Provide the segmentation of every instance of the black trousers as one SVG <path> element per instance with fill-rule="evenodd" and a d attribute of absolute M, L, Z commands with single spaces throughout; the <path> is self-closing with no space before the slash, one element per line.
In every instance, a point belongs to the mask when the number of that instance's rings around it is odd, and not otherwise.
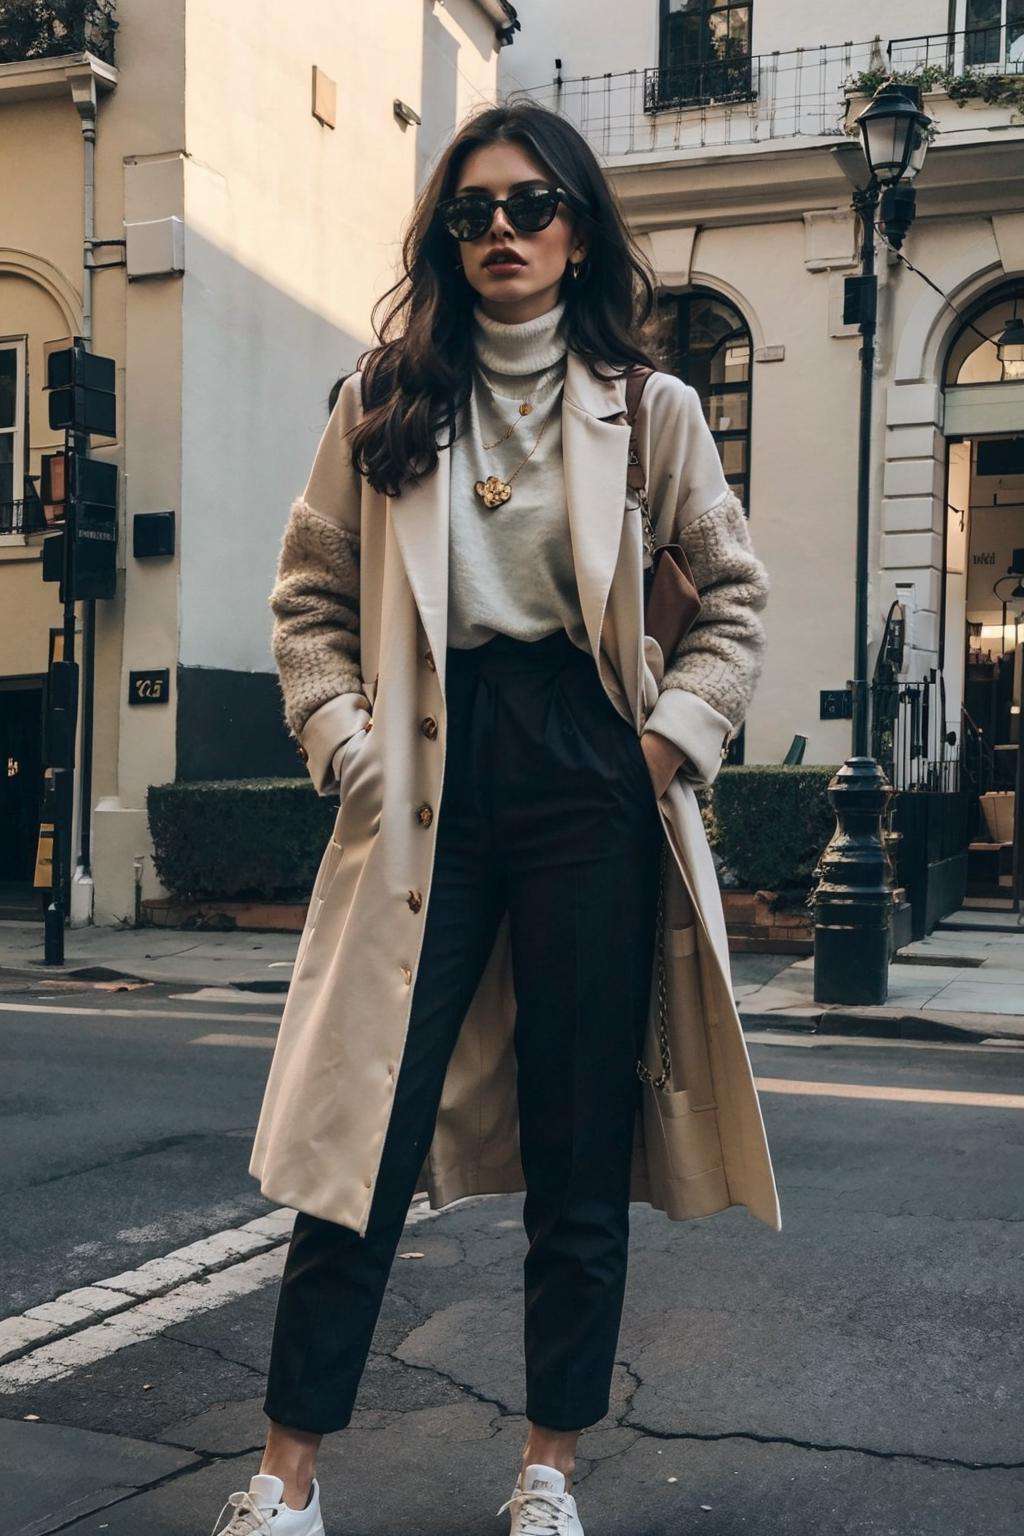
<path fill-rule="evenodd" d="M 534 643 L 498 634 L 479 648 L 446 652 L 447 744 L 431 890 L 404 1054 L 365 1235 L 304 1213 L 297 1214 L 279 1294 L 264 1412 L 282 1425 L 323 1433 L 348 1425 L 404 1221 L 432 1136 L 447 1066 L 503 914 L 508 910 L 516 1006 L 517 1097 L 526 1192 L 522 1216 L 529 1245 L 524 1260 L 526 1409 L 529 1420 L 552 1429 L 582 1429 L 606 1415 L 626 1277 L 632 1136 L 640 1086 L 635 1067 L 648 1009 L 662 827 L 650 776 L 636 730 L 618 714 L 602 688 L 593 659 L 560 630 Z"/>

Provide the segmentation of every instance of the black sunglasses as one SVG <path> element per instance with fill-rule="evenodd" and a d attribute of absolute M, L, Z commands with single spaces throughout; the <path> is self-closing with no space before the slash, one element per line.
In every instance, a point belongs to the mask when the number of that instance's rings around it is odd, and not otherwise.
<path fill-rule="evenodd" d="M 476 240 L 489 230 L 497 207 L 501 207 L 518 233 L 534 233 L 546 228 L 553 221 L 560 201 L 569 206 L 577 206 L 576 201 L 563 187 L 525 187 L 502 199 L 479 193 L 458 194 L 440 201 L 436 210 L 437 216 L 449 234 L 459 241 Z"/>

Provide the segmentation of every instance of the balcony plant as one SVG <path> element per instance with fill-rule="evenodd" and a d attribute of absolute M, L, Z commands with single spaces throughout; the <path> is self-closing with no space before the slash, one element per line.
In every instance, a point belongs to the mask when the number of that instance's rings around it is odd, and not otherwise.
<path fill-rule="evenodd" d="M 118 25 L 115 14 L 115 0 L 4 0 L 0 7 L 0 63 L 11 63 L 83 52 L 89 52 L 108 63 L 114 63 L 114 34 Z"/>
<path fill-rule="evenodd" d="M 968 105 L 1007 107 L 1015 114 L 1024 115 L 1024 74 L 1004 74 L 969 68 L 959 71 L 940 65 L 923 63 L 906 70 L 891 71 L 881 67 L 872 67 L 851 75 L 843 85 L 848 100 L 862 97 L 870 99 L 881 84 L 887 83 L 916 85 L 923 93 L 942 93 L 960 109 Z M 844 131 L 854 134 L 858 131 L 849 114 Z"/>

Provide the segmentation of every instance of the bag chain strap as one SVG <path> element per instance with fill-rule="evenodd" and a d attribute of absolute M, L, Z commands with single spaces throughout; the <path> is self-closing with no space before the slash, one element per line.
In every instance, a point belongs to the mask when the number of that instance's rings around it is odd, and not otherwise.
<path fill-rule="evenodd" d="M 663 839 L 660 859 L 656 925 L 657 966 L 658 1042 L 662 1070 L 655 1076 L 641 1059 L 637 1058 L 636 1067 L 638 1077 L 655 1089 L 664 1088 L 671 1078 L 671 1065 L 667 1030 L 668 1012 L 667 981 L 664 950 L 664 889 L 666 854 L 666 846 Z"/>
<path fill-rule="evenodd" d="M 628 466 L 639 471 L 638 475 L 627 477 L 629 483 L 636 493 L 641 514 L 643 533 L 643 545 L 645 553 L 644 564 L 645 570 L 650 568 L 656 547 L 654 526 L 650 511 L 645 479 L 635 439 L 635 432 L 631 427 L 628 455 Z"/>
<path fill-rule="evenodd" d="M 662 1089 L 671 1079 L 671 1065 L 668 1037 L 668 1002 L 664 942 L 664 891 L 667 848 L 663 838 L 661 847 L 656 920 L 656 978 L 658 1018 L 658 1041 L 661 1069 L 656 1076 L 639 1057 L 636 1062 L 636 1070 L 639 1077 L 653 1088 Z M 636 441 L 634 424 L 630 422 L 627 481 L 636 492 L 642 520 L 645 571 L 651 571 L 655 549 L 655 532 L 648 501 L 645 476 Z"/>

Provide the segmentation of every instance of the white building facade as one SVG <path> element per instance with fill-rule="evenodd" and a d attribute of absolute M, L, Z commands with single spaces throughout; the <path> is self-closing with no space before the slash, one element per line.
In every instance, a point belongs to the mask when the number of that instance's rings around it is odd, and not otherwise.
<path fill-rule="evenodd" d="M 853 676 L 860 342 L 857 326 L 844 323 L 844 280 L 859 271 L 852 191 L 868 174 L 852 121 L 887 74 L 915 78 L 937 129 L 917 184 L 917 214 L 902 251 L 942 294 L 878 242 L 879 304 L 874 400 L 869 587 L 869 673 L 875 666 L 890 617 L 906 617 L 899 679 L 923 684 L 912 707 L 924 715 L 898 721 L 901 783 L 952 782 L 955 758 L 985 755 L 989 783 L 1012 784 L 1019 732 L 1021 618 L 1024 604 L 1024 376 L 999 360 L 994 340 L 1024 307 L 1024 0 L 862 0 L 823 7 L 804 0 L 597 0 L 584 8 L 561 0 L 523 0 L 523 42 L 500 61 L 502 98 L 524 94 L 566 114 L 593 144 L 659 280 L 659 309 L 651 335 L 662 363 L 700 388 L 728 477 L 747 504 L 755 546 L 773 575 L 766 670 L 732 761 L 780 763 L 802 735 L 804 763 L 841 763 L 851 751 L 851 725 L 836 701 Z"/>

